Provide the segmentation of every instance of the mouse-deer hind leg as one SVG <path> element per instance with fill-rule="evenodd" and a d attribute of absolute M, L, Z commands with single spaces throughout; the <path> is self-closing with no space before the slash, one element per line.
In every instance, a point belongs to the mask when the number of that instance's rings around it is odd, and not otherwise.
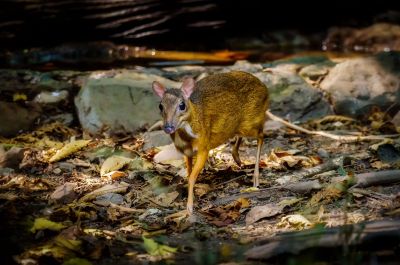
<path fill-rule="evenodd" d="M 192 171 L 193 161 L 192 163 L 193 159 L 194 158 L 185 155 L 184 158 L 185 163 L 187 172 L 187 177 L 189 177 Z"/>
<path fill-rule="evenodd" d="M 232 156 L 234 160 L 239 167 L 241 166 L 241 161 L 239 155 L 239 148 L 242 141 L 242 137 L 238 136 L 237 135 L 235 143 L 232 149 Z"/>
<path fill-rule="evenodd" d="M 263 135 L 262 135 L 258 137 L 257 142 L 257 149 L 256 160 L 254 173 L 253 178 L 253 185 L 254 187 L 258 187 L 259 185 L 259 162 L 260 160 L 261 150 L 263 143 Z"/>

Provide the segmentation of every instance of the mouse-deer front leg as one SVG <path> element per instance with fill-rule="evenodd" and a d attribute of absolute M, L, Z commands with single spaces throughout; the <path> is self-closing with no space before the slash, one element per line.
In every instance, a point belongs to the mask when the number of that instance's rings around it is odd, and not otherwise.
<path fill-rule="evenodd" d="M 199 174 L 204 167 L 205 164 L 208 156 L 208 150 L 198 150 L 195 163 L 193 169 L 190 174 L 188 180 L 188 195 L 187 210 L 190 216 L 193 212 L 193 208 L 194 192 L 194 185 Z"/>

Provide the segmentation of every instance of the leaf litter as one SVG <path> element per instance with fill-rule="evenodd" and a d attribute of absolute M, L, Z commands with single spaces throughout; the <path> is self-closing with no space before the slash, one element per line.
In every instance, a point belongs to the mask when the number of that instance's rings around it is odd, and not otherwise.
<path fill-rule="evenodd" d="M 329 227 L 379 219 L 389 216 L 393 218 L 400 216 L 400 184 L 391 172 L 398 169 L 400 164 L 396 158 L 400 144 L 399 140 L 346 143 L 341 143 L 318 136 L 300 135 L 290 129 L 275 131 L 266 136 L 262 153 L 260 185 L 258 189 L 252 188 L 251 177 L 255 161 L 254 140 L 245 140 L 240 150 L 243 166 L 238 168 L 231 156 L 229 143 L 212 151 L 205 170 L 201 174 L 195 186 L 195 222 L 190 221 L 185 214 L 187 195 L 187 180 L 181 157 L 171 146 L 143 149 L 144 142 L 140 134 L 123 138 L 114 137 L 92 138 L 62 124 L 54 123 L 41 126 L 35 131 L 23 134 L 11 139 L 1 139 L 0 162 L 11 170 L 0 172 L 1 209 L 23 222 L 31 224 L 25 227 L 28 241 L 21 243 L 24 250 L 14 254 L 18 264 L 34 261 L 36 265 L 45 260 L 63 264 L 97 264 L 104 258 L 120 262 L 130 260 L 141 262 L 196 260 L 196 256 L 205 255 L 220 262 L 232 259 L 245 260 L 244 256 L 236 256 L 258 240 L 272 238 L 279 233 L 307 229 L 320 226 Z M 305 125 L 320 130 L 332 129 L 385 132 L 393 132 L 390 126 L 384 126 L 386 117 L 378 112 L 366 125 L 345 117 L 337 116 L 328 117 Z M 347 162 L 335 167 L 320 166 L 342 157 L 349 158 Z M 277 181 L 291 174 L 297 176 L 294 182 L 283 184 Z M 357 177 L 363 177 L 365 173 L 370 173 L 362 186 L 355 188 Z M 381 170 L 386 170 L 383 176 L 391 184 L 380 185 Z M 213 246 L 211 252 L 207 250 L 206 245 Z"/>

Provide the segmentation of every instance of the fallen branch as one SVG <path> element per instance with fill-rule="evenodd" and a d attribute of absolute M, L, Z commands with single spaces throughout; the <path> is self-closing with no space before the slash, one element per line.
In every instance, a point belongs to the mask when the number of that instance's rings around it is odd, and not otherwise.
<path fill-rule="evenodd" d="M 323 131 L 312 131 L 288 122 L 281 118 L 272 114 L 270 111 L 266 111 L 266 114 L 269 119 L 280 122 L 281 123 L 288 127 L 301 132 L 312 135 L 317 135 L 325 137 L 336 140 L 342 142 L 357 142 L 362 141 L 381 140 L 385 140 L 389 138 L 393 138 L 398 137 L 400 136 L 399 134 L 391 135 L 372 135 L 364 136 L 342 135 L 338 135 L 330 133 Z"/>
<path fill-rule="evenodd" d="M 245 254 L 248 259 L 261 260 L 266 260 L 277 255 L 288 254 L 296 254 L 304 250 L 312 248 L 319 248 L 323 249 L 350 246 L 358 246 L 363 245 L 371 247 L 373 249 L 396 248 L 400 239 L 400 220 L 382 220 L 373 222 L 350 225 L 340 227 L 320 229 L 320 228 L 298 232 L 283 234 L 267 240 L 268 243 L 251 248 Z"/>
<path fill-rule="evenodd" d="M 340 157 L 332 159 L 320 165 L 315 166 L 315 167 L 303 169 L 288 175 L 283 176 L 276 180 L 279 184 L 283 185 L 287 183 L 291 183 L 299 180 L 300 179 L 307 178 L 329 171 L 338 169 L 338 168 L 343 166 L 343 164 L 347 162 L 347 160 L 351 157 L 343 156 L 345 157 Z"/>
<path fill-rule="evenodd" d="M 371 172 L 358 174 L 355 176 L 356 182 L 356 184 L 351 188 L 362 187 L 366 187 L 378 185 L 385 185 L 400 182 L 400 170 L 384 170 L 386 171 Z"/>
<path fill-rule="evenodd" d="M 217 199 L 214 203 L 214 205 L 220 205 L 228 203 L 235 200 L 239 198 L 260 198 L 269 197 L 269 190 L 280 189 L 286 189 L 291 191 L 300 193 L 304 194 L 313 190 L 317 190 L 322 188 L 322 187 L 317 180 L 299 182 L 298 179 L 308 178 L 321 173 L 329 171 L 334 170 L 342 166 L 349 157 L 345 156 L 332 159 L 320 165 L 310 168 L 301 170 L 295 173 L 280 177 L 277 181 L 280 185 L 275 186 L 254 191 L 250 193 L 239 193 L 229 196 Z"/>

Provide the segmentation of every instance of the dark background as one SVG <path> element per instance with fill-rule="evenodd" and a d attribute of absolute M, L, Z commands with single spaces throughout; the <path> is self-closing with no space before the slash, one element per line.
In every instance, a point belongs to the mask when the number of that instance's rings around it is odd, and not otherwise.
<path fill-rule="evenodd" d="M 204 50 L 224 47 L 226 38 L 241 37 L 267 38 L 271 31 L 288 30 L 297 30 L 305 34 L 326 33 L 327 29 L 333 26 L 349 26 L 360 27 L 367 26 L 377 21 L 400 22 L 400 14 L 397 1 L 353 1 L 349 0 L 327 1 L 257 1 L 253 0 L 237 1 L 219 0 L 215 1 L 205 0 L 46 0 L 0 0 L 0 48 L 13 49 L 36 47 L 48 47 L 73 42 L 82 42 L 106 40 L 119 44 L 144 45 L 150 47 L 170 49 Z"/>

